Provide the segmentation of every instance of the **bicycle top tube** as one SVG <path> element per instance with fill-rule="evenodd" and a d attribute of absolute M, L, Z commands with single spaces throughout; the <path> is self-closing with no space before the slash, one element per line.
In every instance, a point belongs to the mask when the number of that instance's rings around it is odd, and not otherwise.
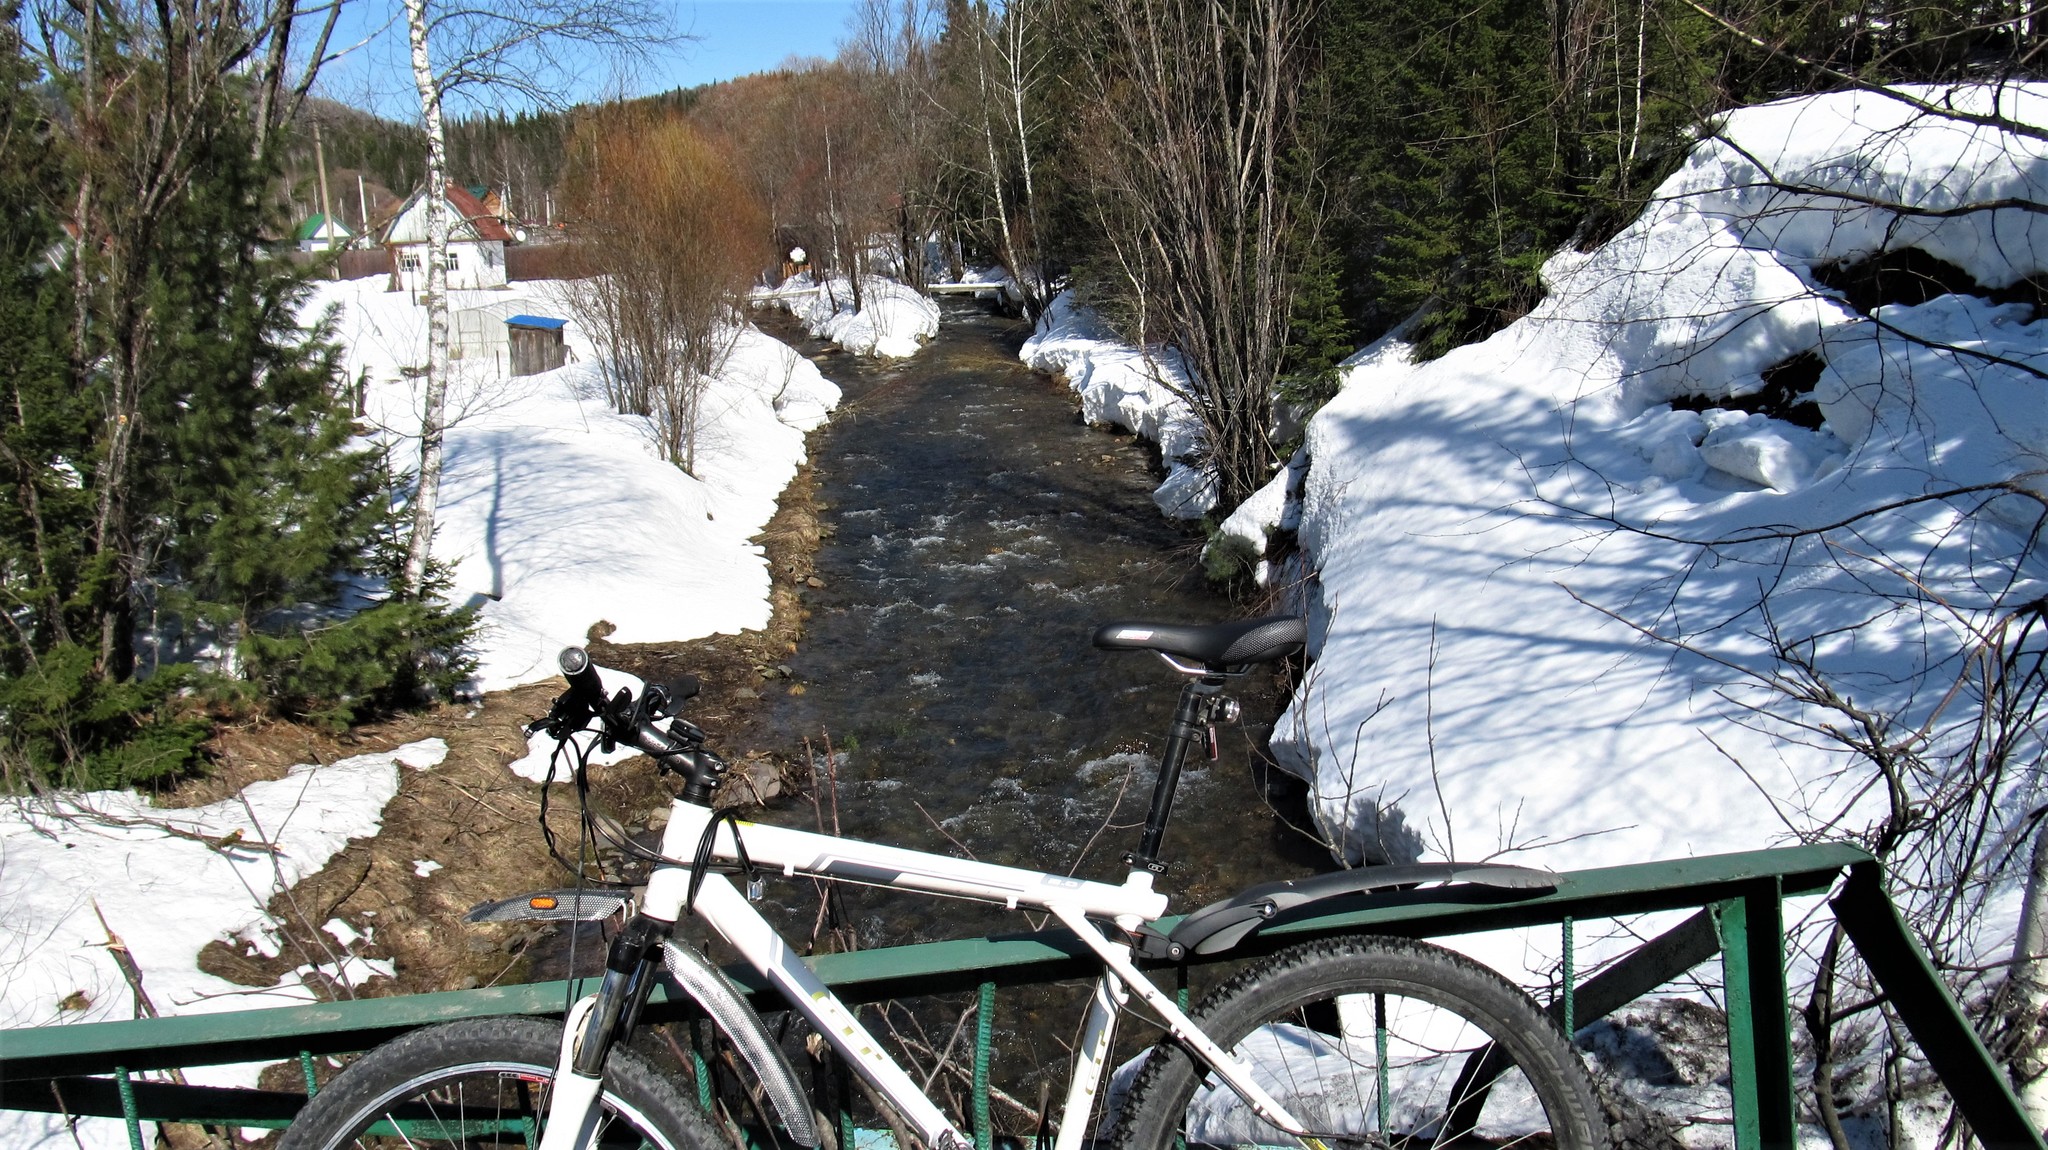
<path fill-rule="evenodd" d="M 1166 913 L 1167 897 L 1151 889 L 1151 875 L 1136 872 L 1122 886 L 783 827 L 737 821 L 738 834 L 747 859 L 756 868 L 793 876 L 825 877 L 860 884 L 972 899 L 1017 908 L 1049 909 L 1054 903 L 1078 907 L 1090 916 L 1151 921 Z M 666 857 L 679 860 L 694 857 L 698 842 L 714 816 L 708 807 L 677 801 L 664 834 L 662 850 Z M 649 883 L 644 909 L 653 917 L 672 919 L 680 910 L 688 880 L 688 868 L 680 863 L 658 869 Z M 719 822 L 712 857 L 725 864 L 737 861 L 740 853 L 734 842 L 734 823 Z"/>

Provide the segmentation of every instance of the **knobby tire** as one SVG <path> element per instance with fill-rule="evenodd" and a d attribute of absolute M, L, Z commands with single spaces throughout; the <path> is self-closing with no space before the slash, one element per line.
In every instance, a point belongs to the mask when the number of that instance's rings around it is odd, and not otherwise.
<path fill-rule="evenodd" d="M 539 1143 L 562 1033 L 561 1023 L 528 1018 L 499 1018 L 461 1021 L 414 1031 L 372 1050 L 351 1064 L 308 1103 L 278 1144 L 278 1150 L 374 1150 L 438 1147 L 528 1147 Z M 661 1073 L 629 1048 L 615 1047 L 608 1055 L 600 1104 L 604 1113 L 596 1145 L 607 1150 L 720 1150 L 725 1147 L 699 1110 Z"/>
<path fill-rule="evenodd" d="M 1258 1082 L 1332 1150 L 1343 1148 L 1506 1147 L 1594 1150 L 1607 1146 L 1597 1102 L 1582 1062 L 1560 1029 L 1523 991 L 1483 966 L 1449 950 L 1408 939 L 1356 936 L 1312 941 L 1260 960 L 1219 986 L 1193 1015 L 1197 1023 L 1226 1050 L 1253 1066 Z M 1113 1150 L 1171 1150 L 1187 1146 L 1298 1147 L 1305 1143 L 1262 1121 L 1226 1086 L 1169 1037 L 1150 1052 L 1126 1096 Z"/>

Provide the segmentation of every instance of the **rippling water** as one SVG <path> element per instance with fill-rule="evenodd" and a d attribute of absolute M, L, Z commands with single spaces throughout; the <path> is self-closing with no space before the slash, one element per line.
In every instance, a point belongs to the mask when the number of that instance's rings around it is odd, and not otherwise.
<path fill-rule="evenodd" d="M 815 559 L 824 587 L 803 593 L 812 618 L 789 666 L 801 695 L 767 683 L 772 729 L 839 750 L 839 819 L 844 834 L 1120 882 L 1150 795 L 1153 766 L 1181 679 L 1150 655 L 1094 651 L 1091 631 L 1108 620 L 1217 621 L 1253 612 L 1211 593 L 1198 575 L 1198 539 L 1158 515 L 1144 445 L 1080 425 L 1070 391 L 1016 361 L 1024 326 L 966 305 L 951 305 L 934 344 L 902 364 L 866 362 L 804 342 L 847 401 L 816 441 L 814 467 L 827 537 Z M 1283 786 L 1254 767 L 1252 749 L 1283 701 L 1269 676 L 1249 676 L 1231 693 L 1245 704 L 1246 725 L 1222 730 L 1222 761 L 1190 760 L 1162 854 L 1172 867 L 1162 884 L 1181 912 L 1255 881 L 1306 873 L 1328 857 L 1273 813 L 1268 793 Z M 864 946 L 956 935 L 984 917 L 961 902 L 868 895 L 853 910 Z M 775 334 L 798 341 L 802 333 L 780 325 Z"/>

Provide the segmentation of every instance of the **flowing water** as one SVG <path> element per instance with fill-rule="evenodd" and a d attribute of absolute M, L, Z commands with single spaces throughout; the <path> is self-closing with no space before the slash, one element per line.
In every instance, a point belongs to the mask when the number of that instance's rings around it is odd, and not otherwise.
<path fill-rule="evenodd" d="M 1200 579 L 1197 537 L 1163 519 L 1149 497 L 1156 482 L 1144 444 L 1082 426 L 1065 385 L 1024 369 L 1015 356 L 1027 328 L 969 305 L 948 305 L 937 339 L 908 362 L 861 361 L 808 338 L 780 312 L 756 314 L 760 326 L 811 355 L 846 394 L 829 427 L 813 438 L 814 485 L 825 537 L 813 561 L 821 585 L 802 591 L 809 617 L 787 675 L 762 682 L 760 725 L 770 746 L 811 741 L 820 770 L 817 807 L 801 799 L 764 816 L 783 825 L 832 824 L 846 835 L 1121 883 L 1143 819 L 1181 678 L 1149 654 L 1095 651 L 1091 632 L 1108 620 L 1210 622 L 1259 613 L 1221 598 Z M 1276 811 L 1301 811 L 1298 782 L 1258 764 L 1268 726 L 1285 701 L 1274 675 L 1256 673 L 1232 686 L 1246 721 L 1219 731 L 1220 761 L 1190 757 L 1161 854 L 1170 867 L 1158 884 L 1182 913 L 1255 882 L 1302 875 L 1331 864 L 1328 853 Z M 1038 1089 L 1057 1090 L 1086 987 L 1074 984 L 1006 989 L 995 1012 L 996 1081 L 1025 1104 L 998 1107 L 999 1129 L 1028 1136 Z M 872 947 L 1022 930 L 1037 924 L 997 907 L 840 885 L 824 922 L 840 934 L 818 945 Z M 964 1014 L 961 996 L 922 997 L 880 1015 L 886 1043 L 921 1034 L 927 1047 L 942 1048 Z M 767 882 L 762 909 L 800 947 L 820 921 L 819 891 L 811 882 Z M 559 977 L 568 968 L 567 935 L 543 945 L 532 976 Z M 577 969 L 593 970 L 604 941 L 591 930 L 578 935 Z M 1119 1035 L 1121 1058 L 1152 1040 L 1149 1029 L 1128 1024 Z M 929 1055 L 901 1050 L 923 1078 Z M 692 931 L 719 962 L 736 957 Z"/>
<path fill-rule="evenodd" d="M 1149 498 L 1155 482 L 1144 444 L 1084 427 L 1065 385 L 1025 369 L 1015 357 L 1025 326 L 966 304 L 948 306 L 938 337 L 914 358 L 892 364 L 837 354 L 768 314 L 760 322 L 805 350 L 845 392 L 845 403 L 813 445 L 817 496 L 827 534 L 814 561 L 823 586 L 803 592 L 810 615 L 787 679 L 764 684 L 771 729 L 836 749 L 838 829 L 849 835 L 1120 883 L 1149 799 L 1155 759 L 1182 679 L 1149 654 L 1097 652 L 1089 641 L 1096 625 L 1113 620 L 1211 622 L 1257 612 L 1217 596 L 1199 577 L 1198 538 L 1163 519 Z M 1230 691 L 1244 704 L 1245 724 L 1220 730 L 1221 761 L 1191 757 L 1161 855 L 1172 867 L 1160 884 L 1182 912 L 1255 881 L 1306 874 L 1329 856 L 1274 813 L 1290 780 L 1253 764 L 1282 700 L 1272 675 L 1253 674 Z M 848 902 L 863 947 L 954 936 L 1015 919 L 958 902 L 863 893 Z"/>

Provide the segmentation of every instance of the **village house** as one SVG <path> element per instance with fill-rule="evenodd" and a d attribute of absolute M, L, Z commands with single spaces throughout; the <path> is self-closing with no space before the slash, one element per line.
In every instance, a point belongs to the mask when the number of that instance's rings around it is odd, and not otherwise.
<path fill-rule="evenodd" d="M 496 288 L 506 286 L 505 245 L 514 238 L 503 222 L 469 191 L 450 181 L 444 191 L 450 218 L 450 237 L 448 245 L 448 284 L 451 289 Z M 420 292 L 426 288 L 427 202 L 424 188 L 415 192 L 379 232 L 377 241 L 391 253 L 393 269 L 393 290 Z"/>
<path fill-rule="evenodd" d="M 344 223 L 338 219 L 321 213 L 314 213 L 303 222 L 294 234 L 294 239 L 300 251 L 327 251 L 347 248 L 355 236 Z"/>

